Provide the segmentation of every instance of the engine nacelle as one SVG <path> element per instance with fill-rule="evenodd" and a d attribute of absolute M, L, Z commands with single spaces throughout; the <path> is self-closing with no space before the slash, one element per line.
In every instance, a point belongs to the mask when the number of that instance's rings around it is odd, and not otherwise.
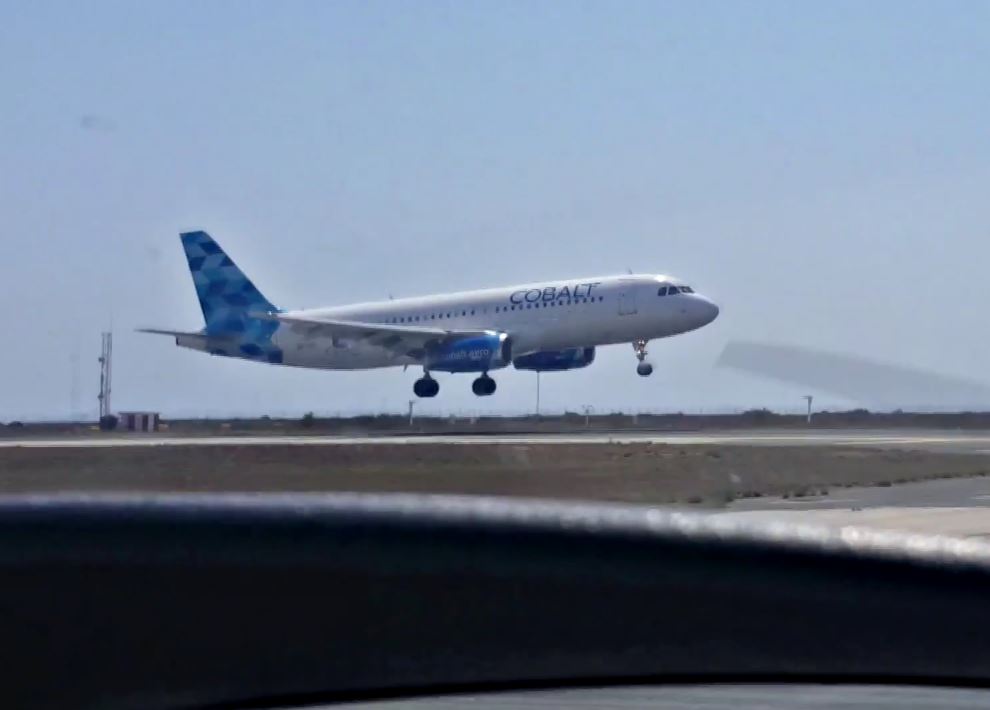
<path fill-rule="evenodd" d="M 449 372 L 484 372 L 505 367 L 511 362 L 511 343 L 506 333 L 494 333 L 464 338 L 442 344 L 428 351 L 425 360 L 426 369 Z"/>
<path fill-rule="evenodd" d="M 586 367 L 595 360 L 595 347 L 587 347 L 585 348 L 575 348 L 558 351 L 545 351 L 533 353 L 516 358 L 513 362 L 515 368 L 521 370 L 544 371 L 561 371 Z"/>

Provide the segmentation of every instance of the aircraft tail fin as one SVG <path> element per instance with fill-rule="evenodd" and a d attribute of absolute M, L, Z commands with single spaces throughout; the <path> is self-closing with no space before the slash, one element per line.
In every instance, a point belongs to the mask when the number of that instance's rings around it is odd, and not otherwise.
<path fill-rule="evenodd" d="M 245 331 L 249 311 L 266 312 L 278 310 L 255 286 L 206 231 L 183 232 L 180 236 L 206 324 L 206 333 L 239 333 Z"/>

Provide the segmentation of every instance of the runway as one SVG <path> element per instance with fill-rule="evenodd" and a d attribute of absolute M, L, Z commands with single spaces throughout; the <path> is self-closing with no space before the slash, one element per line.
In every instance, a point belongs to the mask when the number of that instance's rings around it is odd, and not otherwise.
<path fill-rule="evenodd" d="M 713 514 L 719 517 L 746 522 L 764 523 L 785 522 L 841 527 L 852 526 L 964 538 L 978 538 L 990 540 L 990 476 L 958 478 L 909 483 L 883 487 L 859 487 L 838 489 L 826 495 L 787 499 L 772 497 L 733 501 L 728 507 L 729 512 Z"/>
<path fill-rule="evenodd" d="M 189 436 L 122 434 L 52 438 L 0 438 L 0 448 L 22 447 L 29 448 L 151 447 L 158 446 L 271 446 L 275 445 L 328 446 L 408 445 L 439 444 L 472 446 L 486 444 L 552 445 L 646 443 L 686 446 L 699 445 L 750 446 L 832 446 L 890 448 L 951 453 L 990 454 L 990 432 L 951 430 L 842 430 L 799 431 L 789 430 L 758 430 L 707 432 L 601 432 L 546 434 L 495 434 L 348 436 L 304 435 L 259 435 Z"/>

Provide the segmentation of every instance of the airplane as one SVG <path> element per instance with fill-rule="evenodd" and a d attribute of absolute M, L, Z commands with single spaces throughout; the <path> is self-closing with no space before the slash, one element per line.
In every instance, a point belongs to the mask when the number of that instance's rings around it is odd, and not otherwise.
<path fill-rule="evenodd" d="M 597 346 L 631 343 L 638 362 L 636 372 L 643 377 L 651 375 L 654 367 L 646 360 L 648 341 L 693 331 L 712 322 L 719 313 L 718 305 L 672 276 L 635 274 L 560 280 L 498 288 L 304 310 L 282 310 L 267 299 L 206 231 L 189 231 L 180 236 L 206 325 L 196 332 L 146 328 L 140 332 L 174 336 L 176 345 L 213 354 L 279 365 L 332 370 L 348 370 L 414 366 L 423 368 L 423 375 L 413 385 L 415 396 L 436 397 L 440 387 L 431 372 L 476 373 L 471 390 L 478 396 L 490 396 L 496 391 L 496 382 L 488 373 L 506 367 L 540 372 L 578 369 L 592 364 Z"/>

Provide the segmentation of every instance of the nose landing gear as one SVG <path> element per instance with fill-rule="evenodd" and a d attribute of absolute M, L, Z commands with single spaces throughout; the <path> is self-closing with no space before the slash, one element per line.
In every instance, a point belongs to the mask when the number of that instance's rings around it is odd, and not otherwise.
<path fill-rule="evenodd" d="M 414 393 L 417 397 L 426 398 L 434 397 L 438 394 L 439 388 L 438 382 L 428 375 L 430 373 L 425 373 L 423 377 L 417 380 L 414 384 Z"/>
<path fill-rule="evenodd" d="M 634 342 L 633 346 L 638 362 L 636 370 L 637 374 L 643 377 L 651 375 L 653 371 L 653 365 L 645 361 L 647 354 L 646 346 L 648 341 L 641 339 Z"/>
<path fill-rule="evenodd" d="M 486 374 L 483 375 L 475 379 L 472 384 L 472 390 L 475 395 L 480 396 L 488 396 L 494 393 L 496 389 L 496 381 Z"/>

